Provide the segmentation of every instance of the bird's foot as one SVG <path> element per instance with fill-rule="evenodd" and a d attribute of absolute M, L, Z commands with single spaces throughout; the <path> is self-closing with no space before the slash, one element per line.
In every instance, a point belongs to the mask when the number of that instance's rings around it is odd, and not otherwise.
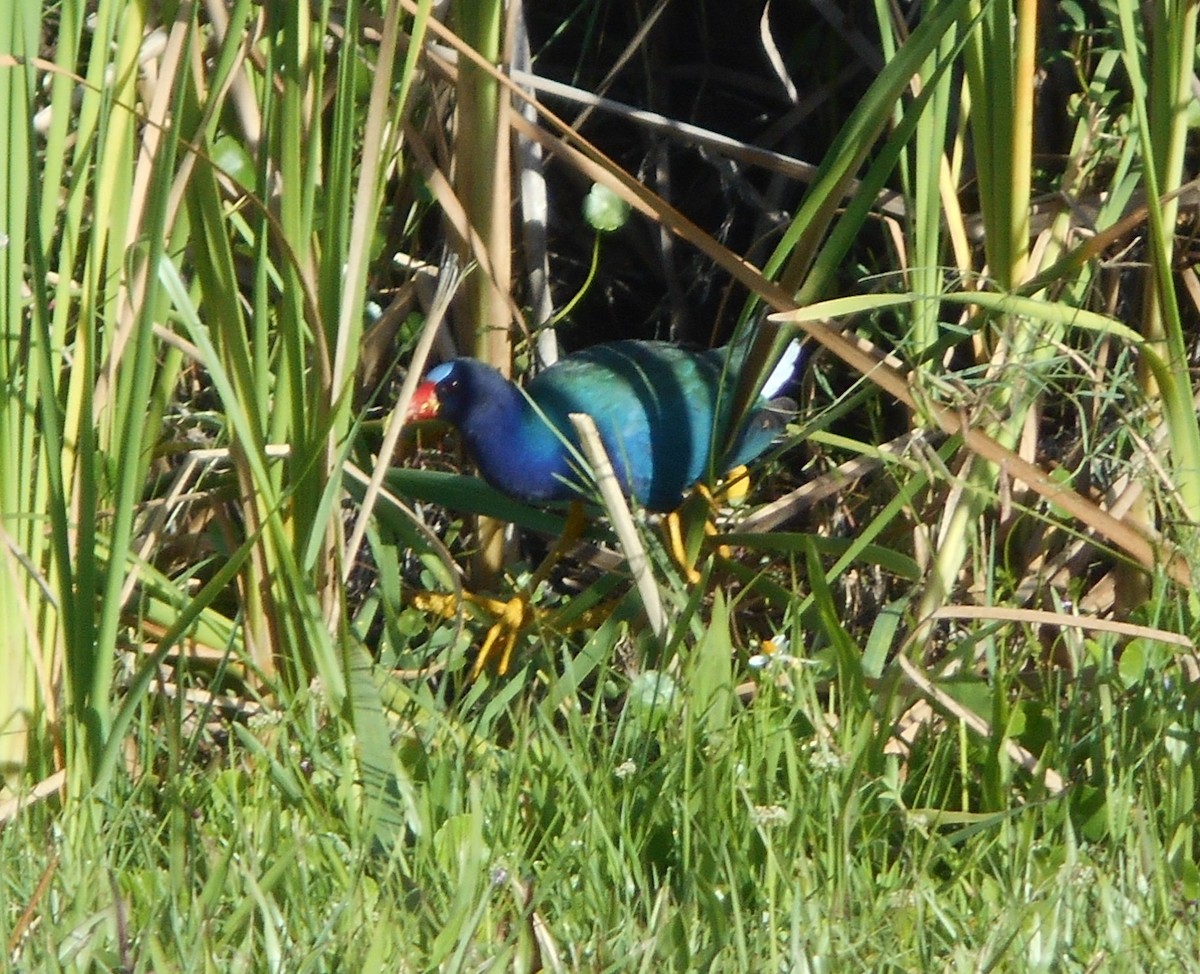
<path fill-rule="evenodd" d="M 471 672 L 471 680 L 477 679 L 499 648 L 496 672 L 503 677 L 508 671 L 516 644 L 521 633 L 545 614 L 545 610 L 535 609 L 528 593 L 522 593 L 507 600 L 497 599 L 463 591 L 461 600 L 480 609 L 484 614 L 495 619 L 482 643 Z M 451 619 L 460 609 L 460 598 L 455 594 L 420 592 L 413 596 L 413 604 L 419 609 Z"/>
<path fill-rule="evenodd" d="M 553 621 L 546 618 L 556 610 L 536 608 L 533 603 L 533 596 L 554 567 L 581 537 L 585 524 L 583 505 L 572 503 L 562 534 L 525 585 L 523 591 L 506 600 L 464 592 L 462 598 L 495 619 L 483 641 L 471 672 L 471 680 L 478 678 L 493 657 L 498 655 L 496 673 L 501 676 L 507 674 L 517 642 L 522 632 L 534 625 Z M 458 612 L 459 604 L 456 595 L 424 592 L 414 596 L 414 603 L 418 608 L 450 618 Z M 586 612 L 583 617 L 561 631 L 571 631 L 589 624 L 593 618 Z"/>
<path fill-rule="evenodd" d="M 503 676 L 508 673 L 516 646 L 522 634 L 534 627 L 545 628 L 560 635 L 597 627 L 612 615 L 618 600 L 608 601 L 577 614 L 565 621 L 559 620 L 566 606 L 543 608 L 533 604 L 531 595 L 526 591 L 505 600 L 464 592 L 461 599 L 495 620 L 482 641 L 469 677 L 475 681 L 494 659 L 496 675 Z M 459 597 L 453 594 L 422 592 L 413 596 L 413 603 L 417 608 L 451 619 L 460 607 Z"/>
<path fill-rule="evenodd" d="M 500 647 L 496 670 L 499 676 L 507 675 L 516 643 L 523 630 L 536 621 L 541 613 L 533 608 L 529 595 L 521 594 L 510 599 L 504 604 L 495 622 L 489 630 L 479 651 L 471 673 L 471 680 L 476 679 L 484 670 L 496 647 Z"/>

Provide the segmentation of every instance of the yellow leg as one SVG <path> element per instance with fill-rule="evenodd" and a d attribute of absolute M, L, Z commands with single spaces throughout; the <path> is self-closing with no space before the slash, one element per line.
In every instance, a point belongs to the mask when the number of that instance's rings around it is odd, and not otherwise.
<path fill-rule="evenodd" d="M 545 557 L 530 580 L 529 591 L 534 591 L 549 575 L 555 566 L 571 549 L 582 536 L 586 525 L 584 508 L 580 502 L 574 501 L 570 505 L 562 533 Z"/>
<path fill-rule="evenodd" d="M 697 485 L 695 491 L 706 503 L 708 510 L 703 530 L 706 537 L 714 537 L 718 533 L 712 517 L 723 502 L 738 504 L 747 496 L 751 484 L 746 466 L 739 466 L 727 475 L 721 488 L 715 496 L 704 484 Z M 663 522 L 668 553 L 683 572 L 690 584 L 696 584 L 701 578 L 700 572 L 695 568 L 694 561 L 689 555 L 683 537 L 680 514 L 678 510 L 665 515 Z M 729 558 L 731 553 L 727 545 L 721 545 L 717 550 L 722 557 Z"/>
<path fill-rule="evenodd" d="M 735 506 L 743 502 L 749 492 L 751 484 L 748 468 L 744 465 L 732 469 L 725 477 L 719 496 Z"/>
<path fill-rule="evenodd" d="M 686 549 L 683 539 L 679 510 L 668 513 L 663 520 L 668 552 L 675 562 L 684 573 L 689 584 L 697 584 L 701 578 L 701 574 L 695 567 Z"/>

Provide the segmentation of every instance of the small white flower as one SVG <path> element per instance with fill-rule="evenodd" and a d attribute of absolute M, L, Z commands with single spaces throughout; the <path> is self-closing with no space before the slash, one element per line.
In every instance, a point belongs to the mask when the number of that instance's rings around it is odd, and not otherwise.
<path fill-rule="evenodd" d="M 1074 867 L 1070 874 L 1070 881 L 1072 885 L 1080 889 L 1088 890 L 1094 887 L 1097 882 L 1097 873 L 1095 867 L 1089 864 L 1085 864 Z"/>
<path fill-rule="evenodd" d="M 931 824 L 930 818 L 926 813 L 917 811 L 910 811 L 907 816 L 907 820 L 906 824 L 910 827 L 921 832 L 927 832 Z"/>
<path fill-rule="evenodd" d="M 614 775 L 619 779 L 624 779 L 634 774 L 637 770 L 637 765 L 633 760 L 627 759 L 617 766 L 614 770 Z"/>
<path fill-rule="evenodd" d="M 823 772 L 830 772 L 842 769 L 845 763 L 843 759 L 833 751 L 827 748 L 821 748 L 812 750 L 809 758 L 811 767 L 816 771 Z"/>
<path fill-rule="evenodd" d="M 752 818 L 757 825 L 768 826 L 786 824 L 791 816 L 784 806 L 774 805 L 755 805 L 752 810 Z"/>
<path fill-rule="evenodd" d="M 789 645 L 788 636 L 778 635 L 769 639 L 763 640 L 760 646 L 760 652 L 750 657 L 747 664 L 754 669 L 761 670 L 788 667 L 796 660 L 788 651 Z"/>

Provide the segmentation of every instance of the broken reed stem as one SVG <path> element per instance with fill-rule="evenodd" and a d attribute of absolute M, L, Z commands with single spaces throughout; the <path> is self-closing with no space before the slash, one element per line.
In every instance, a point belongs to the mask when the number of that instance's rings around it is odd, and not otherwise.
<path fill-rule="evenodd" d="M 647 555 L 611 463 L 594 422 L 590 416 L 582 413 L 572 413 L 569 417 L 579 436 L 582 451 L 592 469 L 595 480 L 632 574 L 651 628 L 659 639 L 665 642 L 668 632 L 668 624 L 660 593 L 653 577 Z"/>

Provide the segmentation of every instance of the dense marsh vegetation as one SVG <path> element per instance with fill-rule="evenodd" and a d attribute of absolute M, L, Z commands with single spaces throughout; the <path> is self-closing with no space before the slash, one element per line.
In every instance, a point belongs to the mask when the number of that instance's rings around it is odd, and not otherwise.
<path fill-rule="evenodd" d="M 1176 0 L 928 0 L 924 4 L 710 3 L 331 2 L 11 0 L 0 16 L 0 544 L 0 931 L 11 970 L 890 970 L 1200 970 L 1197 785 L 1200 445 L 1193 376 L 1200 312 L 1196 263 L 1196 5 Z M 527 509 L 481 485 L 452 452 L 400 428 L 406 402 L 429 357 L 469 353 L 521 374 L 565 349 L 626 336 L 711 345 L 754 334 L 745 402 L 786 338 L 802 333 L 813 345 L 796 423 L 706 539 L 704 500 L 684 512 L 698 580 L 689 580 L 642 518 L 619 544 L 597 506 L 585 549 L 530 594 L 530 575 L 564 512 Z M 534 604 L 508 674 L 467 677 L 492 618 L 475 607 L 442 614 L 416 593 L 460 594 L 464 585 Z M 632 578 L 630 548 L 644 548 L 649 569 Z"/>

